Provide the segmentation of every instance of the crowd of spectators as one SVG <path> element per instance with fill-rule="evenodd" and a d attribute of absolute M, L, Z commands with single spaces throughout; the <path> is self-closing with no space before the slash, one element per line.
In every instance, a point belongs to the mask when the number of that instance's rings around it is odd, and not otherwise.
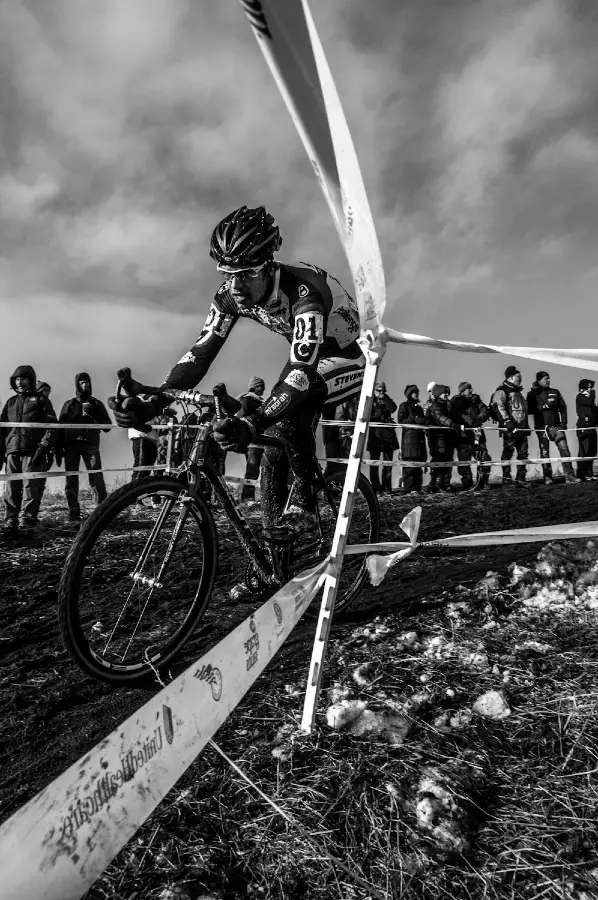
<path fill-rule="evenodd" d="M 414 384 L 407 385 L 404 392 L 405 400 L 399 405 L 388 395 L 384 381 L 377 383 L 374 392 L 367 445 L 370 461 L 370 481 L 376 492 L 392 492 L 391 483 L 395 452 L 398 448 L 402 473 L 400 489 L 406 493 L 454 491 L 453 472 L 456 467 L 461 490 L 482 490 L 490 489 L 491 458 L 488 448 L 486 431 L 490 428 L 497 430 L 502 444 L 500 485 L 525 486 L 530 481 L 528 464 L 530 434 L 536 434 L 542 467 L 542 484 L 554 484 L 555 468 L 551 461 L 551 444 L 557 448 L 566 484 L 597 480 L 593 473 L 593 463 L 598 451 L 598 411 L 593 379 L 580 379 L 576 401 L 576 421 L 574 429 L 569 429 L 567 405 L 560 391 L 552 387 L 549 372 L 540 370 L 527 393 L 523 388 L 521 371 L 515 366 L 508 366 L 502 380 L 485 403 L 469 382 L 460 382 L 453 396 L 449 385 L 433 382 L 427 384 L 425 401 L 421 402 L 419 388 Z M 346 422 L 356 419 L 356 403 L 349 401 L 339 407 L 336 419 Z M 348 457 L 352 427 L 340 426 L 343 455 Z M 578 465 L 575 471 L 567 434 L 568 429 L 576 432 Z M 512 458 L 516 457 L 516 474 L 513 480 Z M 431 474 L 424 489 L 423 481 L 426 470 Z M 396 432 L 401 425 L 400 447 Z"/>
<path fill-rule="evenodd" d="M 371 484 L 376 492 L 392 492 L 392 476 L 396 450 L 401 464 L 400 490 L 407 493 L 452 491 L 454 467 L 463 490 L 488 490 L 492 460 L 487 447 L 486 430 L 494 425 L 501 440 L 501 485 L 524 485 L 528 482 L 529 437 L 536 434 L 544 484 L 553 484 L 556 471 L 550 461 L 552 444 L 557 448 L 566 483 L 595 480 L 592 464 L 598 453 L 598 411 L 593 379 L 581 378 L 575 403 L 577 416 L 574 429 L 569 429 L 568 407 L 560 391 L 552 386 L 549 372 L 539 370 L 528 392 L 524 392 L 521 371 L 511 364 L 486 404 L 468 381 L 461 382 L 452 397 L 449 385 L 430 381 L 422 403 L 418 385 L 407 384 L 400 406 L 388 394 L 385 382 L 375 384 L 367 441 Z M 108 431 L 112 421 L 103 402 L 93 396 L 91 376 L 86 371 L 76 374 L 74 395 L 63 404 L 58 417 L 50 399 L 51 385 L 38 379 L 32 366 L 18 366 L 10 377 L 11 396 L 1 409 L 0 422 L 17 423 L 20 427 L 0 428 L 0 470 L 4 464 L 7 477 L 4 492 L 4 537 L 31 536 L 35 529 L 46 484 L 45 474 L 55 462 L 67 472 L 65 491 L 69 519 L 74 523 L 81 520 L 78 472 L 83 461 L 96 504 L 107 496 L 100 450 L 101 431 Z M 167 409 L 152 424 L 150 433 L 129 429 L 134 467 L 133 481 L 150 477 L 155 466 L 166 466 L 170 432 L 154 426 L 179 423 L 175 409 Z M 359 398 L 352 398 L 338 405 L 334 419 L 340 424 L 323 426 L 328 472 L 340 468 L 349 454 Z M 230 399 L 238 416 L 255 412 L 263 402 L 266 384 L 261 377 L 253 376 L 246 391 Z M 241 492 L 241 500 L 254 500 L 262 453 L 260 445 L 250 445 L 246 454 L 245 480 Z M 577 471 L 572 463 L 567 429 L 577 433 Z M 197 413 L 197 422 L 214 414 L 208 408 Z M 68 429 L 51 429 L 55 422 L 72 426 Z M 223 453 L 219 468 L 224 475 L 226 458 Z M 510 470 L 515 456 L 515 479 Z M 426 470 L 430 479 L 424 488 Z"/>

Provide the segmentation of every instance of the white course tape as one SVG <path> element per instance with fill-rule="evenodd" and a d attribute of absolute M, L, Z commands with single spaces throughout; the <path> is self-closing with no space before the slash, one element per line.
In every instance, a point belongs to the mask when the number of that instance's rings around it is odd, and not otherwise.
<path fill-rule="evenodd" d="M 519 357 L 594 371 L 598 371 L 598 349 L 564 349 L 503 346 L 465 342 L 442 340 L 421 335 L 400 332 L 393 329 L 388 329 L 388 342 L 425 346 L 437 349 L 476 353 L 491 353 Z"/>
<path fill-rule="evenodd" d="M 428 547 L 442 547 L 446 548 L 484 546 L 498 546 L 514 544 L 554 541 L 598 537 L 598 522 L 588 522 L 543 526 L 535 526 L 509 530 L 459 535 L 441 539 L 417 542 L 417 535 L 422 508 L 417 507 L 402 521 L 400 526 L 410 537 L 410 542 L 380 542 L 373 544 L 348 545 L 345 550 L 346 555 L 369 554 L 374 550 L 391 550 L 396 551 L 388 556 L 373 554 L 366 561 L 372 584 L 378 586 L 388 572 L 395 564 L 409 556 L 417 549 Z M 411 528 L 405 527 L 409 520 Z M 408 519 L 413 514 L 413 520 Z"/>
<path fill-rule="evenodd" d="M 314 568 L 291 580 L 244 622 L 48 786 L 0 827 L 0 900 L 79 900 L 170 790 L 243 697 L 290 634 L 317 591 L 329 565 L 328 558 Z"/>
<path fill-rule="evenodd" d="M 329 207 L 353 276 L 362 329 L 378 336 L 386 301 L 386 291 L 382 262 L 374 225 L 356 153 L 334 82 L 306 0 L 287 0 L 283 3 L 273 0 L 240 0 L 262 51 L 302 140 Z"/>

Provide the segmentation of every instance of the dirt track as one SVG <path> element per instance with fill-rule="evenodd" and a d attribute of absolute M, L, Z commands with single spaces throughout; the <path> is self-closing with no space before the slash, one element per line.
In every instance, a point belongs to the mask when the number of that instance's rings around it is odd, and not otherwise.
<path fill-rule="evenodd" d="M 147 700 L 148 691 L 114 689 L 84 677 L 67 658 L 59 639 L 55 611 L 56 589 L 64 557 L 73 538 L 51 531 L 45 541 L 29 547 L 2 548 L 0 559 L 1 606 L 0 611 L 0 707 L 4 711 L 0 728 L 0 822 L 8 817 Z M 593 520 L 598 512 L 598 483 L 498 490 L 489 493 L 426 497 L 422 501 L 423 511 L 420 538 L 427 539 L 469 532 Z M 539 544 L 461 551 L 423 552 L 395 568 L 379 588 L 365 591 L 360 609 L 368 612 L 437 600 L 459 584 L 472 584 L 490 569 L 504 571 L 509 562 L 535 559 Z M 227 587 L 243 572 L 225 536 L 222 549 L 221 571 L 204 632 L 193 640 L 184 657 L 188 664 L 248 615 L 251 606 L 227 607 Z M 284 670 L 285 681 L 305 677 L 313 631 L 312 624 L 300 625 L 280 652 L 275 668 Z M 397 524 L 414 504 L 411 497 L 382 497 L 383 539 L 403 538 Z M 51 512 L 57 518 L 65 513 L 57 506 Z M 361 617 L 356 609 L 351 622 Z M 340 633 L 349 626 L 338 624 Z"/>

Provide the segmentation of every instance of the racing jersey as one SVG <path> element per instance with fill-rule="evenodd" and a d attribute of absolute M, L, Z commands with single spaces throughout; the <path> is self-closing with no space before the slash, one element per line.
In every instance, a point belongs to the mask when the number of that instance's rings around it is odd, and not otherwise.
<path fill-rule="evenodd" d="M 251 308 L 242 307 L 229 292 L 225 282 L 216 293 L 203 328 L 194 345 L 175 365 L 167 376 L 161 388 L 189 389 L 198 384 L 221 349 L 238 319 L 242 317 L 252 319 L 286 338 L 290 345 L 290 363 L 296 368 L 314 371 L 321 356 L 337 354 L 355 342 L 360 332 L 358 305 L 336 279 L 322 269 L 307 263 L 288 264 L 278 263 L 275 271 L 273 287 L 269 297 L 261 305 Z"/>

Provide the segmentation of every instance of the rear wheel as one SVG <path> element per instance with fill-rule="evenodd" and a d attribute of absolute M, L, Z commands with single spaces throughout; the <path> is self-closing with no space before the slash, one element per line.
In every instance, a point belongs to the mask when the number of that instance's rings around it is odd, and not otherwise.
<path fill-rule="evenodd" d="M 380 533 L 380 512 L 377 498 L 369 482 L 364 476 L 360 474 L 356 489 L 352 516 L 347 538 L 347 544 L 366 544 L 378 542 Z M 367 579 L 366 554 L 344 556 L 335 603 L 335 614 L 348 609 L 355 599 Z M 318 492 L 318 512 L 322 537 L 321 555 L 329 554 L 331 548 L 336 525 L 336 515 L 323 489 Z M 324 476 L 337 510 L 340 506 L 345 477 L 344 471 Z M 307 612 L 308 617 L 318 617 L 319 604 L 314 602 Z"/>
<path fill-rule="evenodd" d="M 64 644 L 74 661 L 87 673 L 105 682 L 116 684 L 137 684 L 170 663 L 191 636 L 207 609 L 217 569 L 218 541 L 212 513 L 202 497 L 191 497 L 185 485 L 173 477 L 152 477 L 120 488 L 98 507 L 83 526 L 67 557 L 60 582 L 58 598 L 59 623 Z"/>

